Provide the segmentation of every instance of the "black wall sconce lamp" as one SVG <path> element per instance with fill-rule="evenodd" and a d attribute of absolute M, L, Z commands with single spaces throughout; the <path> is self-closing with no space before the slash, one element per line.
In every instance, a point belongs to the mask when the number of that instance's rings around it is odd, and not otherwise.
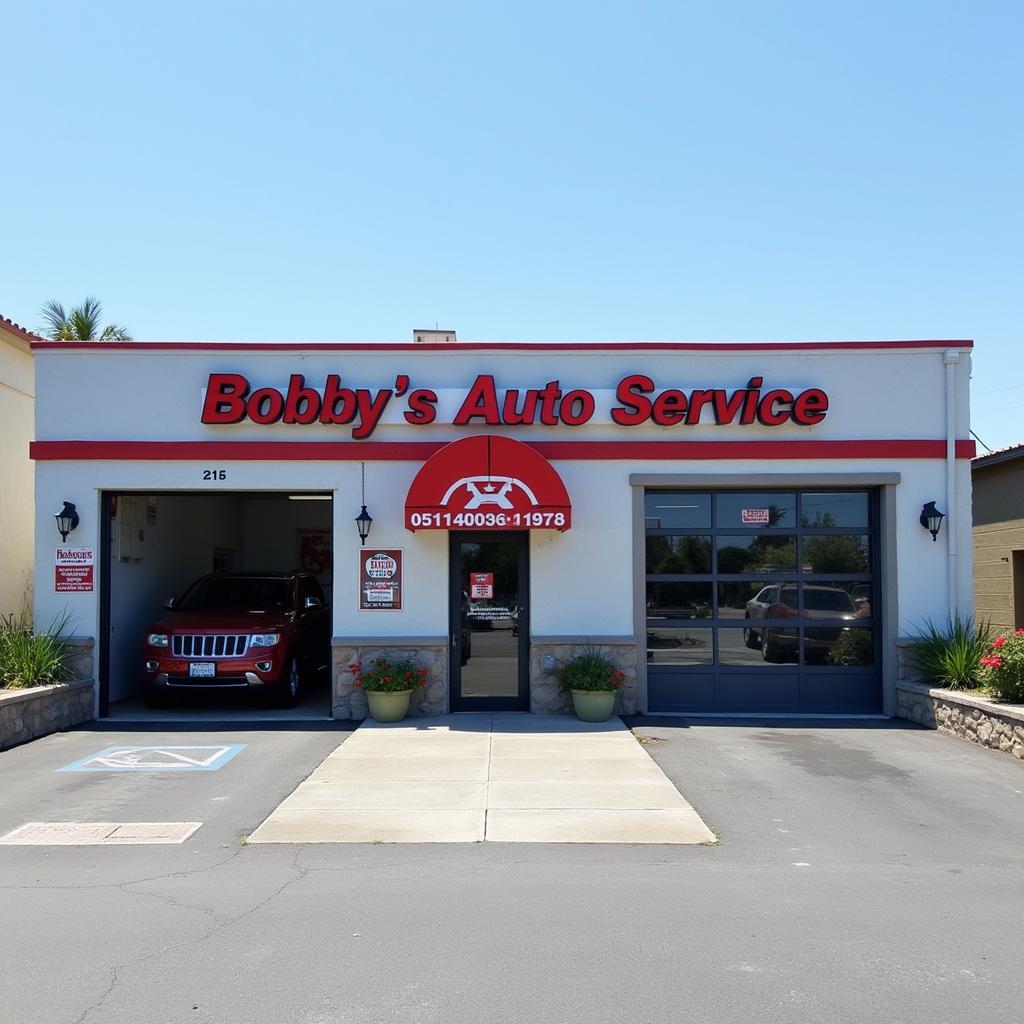
<path fill-rule="evenodd" d="M 355 521 L 361 542 L 361 545 L 365 545 L 365 542 L 370 530 L 373 520 L 367 510 L 365 499 L 365 463 L 361 464 L 362 476 L 362 506 L 359 515 L 355 517 Z"/>
<path fill-rule="evenodd" d="M 75 504 L 67 501 L 64 501 L 62 510 L 54 516 L 55 518 L 58 531 L 61 534 L 62 540 L 66 542 L 68 536 L 80 523 Z"/>
<path fill-rule="evenodd" d="M 923 506 L 919 520 L 920 524 L 928 530 L 932 534 L 933 541 L 937 541 L 937 537 L 941 527 L 945 514 L 937 509 L 934 501 L 930 501 Z"/>

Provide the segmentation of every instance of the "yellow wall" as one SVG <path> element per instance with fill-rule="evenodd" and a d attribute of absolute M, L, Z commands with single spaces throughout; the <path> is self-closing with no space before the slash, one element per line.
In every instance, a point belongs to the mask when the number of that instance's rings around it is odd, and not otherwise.
<path fill-rule="evenodd" d="M 1000 632 L 1024 626 L 1024 457 L 987 467 L 975 469 L 973 473 L 975 614 L 979 621 L 990 621 L 994 629 Z"/>
<path fill-rule="evenodd" d="M 30 609 L 34 543 L 34 466 L 27 454 L 34 432 L 35 377 L 33 356 L 27 342 L 0 326 L 0 614 Z"/>

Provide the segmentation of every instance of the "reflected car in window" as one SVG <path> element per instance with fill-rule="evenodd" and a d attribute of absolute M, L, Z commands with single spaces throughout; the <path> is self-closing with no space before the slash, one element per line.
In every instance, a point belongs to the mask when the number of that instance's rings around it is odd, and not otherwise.
<path fill-rule="evenodd" d="M 742 632 L 747 647 L 760 650 L 765 662 L 794 661 L 799 652 L 800 634 L 798 621 L 800 616 L 797 584 L 782 584 L 767 585 L 746 604 L 745 618 L 749 623 Z M 836 620 L 852 622 L 863 617 L 850 594 L 838 587 L 808 585 L 803 586 L 803 620 Z M 848 626 L 837 625 L 833 627 L 816 627 L 804 636 L 805 660 L 823 660 Z M 756 627 L 753 623 L 760 619 L 774 620 L 793 619 L 793 625 Z"/>

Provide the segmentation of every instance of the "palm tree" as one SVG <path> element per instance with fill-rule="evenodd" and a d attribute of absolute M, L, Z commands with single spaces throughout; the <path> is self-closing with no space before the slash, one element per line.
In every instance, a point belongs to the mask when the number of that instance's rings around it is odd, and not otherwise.
<path fill-rule="evenodd" d="M 99 340 L 128 341 L 132 340 L 126 329 L 116 324 L 109 324 L 100 328 L 102 310 L 100 302 L 96 298 L 86 297 L 80 306 L 75 307 L 68 311 L 59 302 L 52 300 L 44 304 L 40 313 L 47 325 L 42 332 L 52 341 L 78 341 Z"/>

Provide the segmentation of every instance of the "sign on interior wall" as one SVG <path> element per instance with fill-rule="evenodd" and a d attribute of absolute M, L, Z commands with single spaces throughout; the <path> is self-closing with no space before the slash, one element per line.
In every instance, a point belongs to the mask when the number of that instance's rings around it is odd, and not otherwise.
<path fill-rule="evenodd" d="M 470 597 L 474 600 L 489 600 L 494 598 L 494 573 L 472 572 L 470 575 Z"/>
<path fill-rule="evenodd" d="M 330 531 L 305 529 L 298 529 L 298 564 L 300 569 L 312 573 L 318 577 L 329 577 L 332 572 L 332 535 Z"/>
<path fill-rule="evenodd" d="M 770 508 L 743 508 L 741 511 L 741 523 L 744 525 L 770 525 Z"/>
<path fill-rule="evenodd" d="M 94 592 L 95 548 L 73 547 L 61 547 L 55 549 L 55 592 L 60 593 L 85 592 Z"/>
<path fill-rule="evenodd" d="M 402 549 L 361 549 L 359 555 L 360 572 L 359 599 L 360 610 L 400 610 L 402 606 Z"/>

